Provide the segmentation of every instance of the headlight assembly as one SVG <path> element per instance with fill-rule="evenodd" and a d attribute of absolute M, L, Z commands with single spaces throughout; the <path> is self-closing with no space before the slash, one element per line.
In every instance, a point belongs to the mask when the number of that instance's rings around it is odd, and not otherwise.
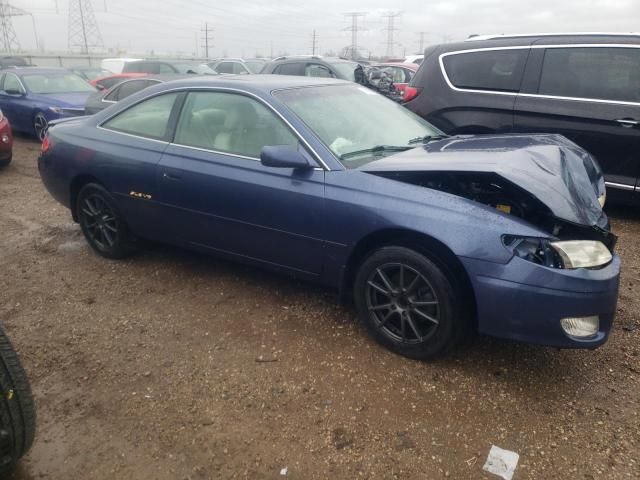
<path fill-rule="evenodd" d="M 503 239 L 503 244 L 517 256 L 525 260 L 548 267 L 562 269 L 593 268 L 604 266 L 613 260 L 612 254 L 602 242 L 587 240 L 565 241 L 554 241 L 542 238 L 520 237 L 505 235 Z"/>

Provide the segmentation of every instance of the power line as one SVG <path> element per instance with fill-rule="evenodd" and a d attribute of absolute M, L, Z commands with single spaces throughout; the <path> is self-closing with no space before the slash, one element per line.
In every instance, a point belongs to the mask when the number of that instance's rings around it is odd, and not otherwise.
<path fill-rule="evenodd" d="M 358 19 L 363 18 L 367 15 L 367 12 L 349 12 L 344 14 L 346 18 L 351 18 L 351 26 L 346 28 L 347 31 L 351 31 L 352 41 L 351 39 L 350 54 L 351 58 L 355 60 L 359 57 L 358 52 L 358 31 L 364 29 L 358 25 Z"/>
<path fill-rule="evenodd" d="M 212 38 L 213 32 L 213 31 L 209 29 L 207 21 L 204 28 L 200 30 L 203 34 L 204 49 L 205 57 L 208 61 L 209 57 L 209 53 L 210 45 L 212 48 L 213 36 Z"/>
<path fill-rule="evenodd" d="M 395 20 L 403 14 L 400 12 L 389 12 L 380 16 L 387 19 L 387 26 L 385 30 L 387 34 L 386 47 L 386 55 L 388 58 L 392 58 L 394 54 L 394 49 L 395 43 L 394 38 L 395 32 L 399 30 L 395 25 Z"/>
<path fill-rule="evenodd" d="M 424 51 L 424 44 L 425 36 L 427 32 L 423 31 L 419 32 L 418 31 L 419 39 L 419 52 L 421 55 Z"/>
<path fill-rule="evenodd" d="M 22 9 L 12 6 L 6 1 L 0 1 L 0 26 L 1 30 L 0 35 L 2 50 L 10 53 L 14 51 L 20 50 L 20 45 L 13 24 L 12 17 L 19 16 L 31 16 L 33 24 L 34 33 L 36 37 L 36 46 L 38 49 L 38 41 L 34 18 L 32 14 Z"/>
<path fill-rule="evenodd" d="M 317 36 L 315 28 L 313 31 L 312 38 L 312 55 L 316 56 L 317 45 L 318 47 L 317 40 Z"/>
<path fill-rule="evenodd" d="M 90 0 L 69 0 L 68 45 L 70 51 L 79 46 L 81 53 L 87 54 L 91 48 L 104 49 L 104 44 L 95 16 L 92 4 Z"/>

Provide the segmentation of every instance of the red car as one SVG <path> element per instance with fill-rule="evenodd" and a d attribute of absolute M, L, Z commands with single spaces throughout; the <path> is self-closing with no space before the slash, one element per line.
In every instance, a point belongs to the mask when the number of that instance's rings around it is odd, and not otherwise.
<path fill-rule="evenodd" d="M 11 162 L 12 156 L 13 136 L 11 127 L 6 117 L 0 111 L 0 167 L 5 167 Z"/>
<path fill-rule="evenodd" d="M 391 70 L 393 83 L 397 90 L 404 93 L 406 87 L 414 76 L 420 65 L 403 63 L 388 62 L 376 65 L 378 67 L 387 68 Z"/>
<path fill-rule="evenodd" d="M 121 73 L 119 74 L 115 74 L 108 76 L 95 79 L 90 81 L 92 85 L 100 90 L 104 90 L 109 89 L 115 85 L 127 79 L 148 76 L 144 73 Z"/>

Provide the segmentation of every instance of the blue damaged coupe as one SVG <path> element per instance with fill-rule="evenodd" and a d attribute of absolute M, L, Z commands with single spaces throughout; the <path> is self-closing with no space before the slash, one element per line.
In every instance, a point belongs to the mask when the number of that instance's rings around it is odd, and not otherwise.
<path fill-rule="evenodd" d="M 396 352 L 414 358 L 432 358 L 443 354 L 471 332 L 566 348 L 596 348 L 607 340 L 616 310 L 620 261 L 613 252 L 616 239 L 602 210 L 605 194 L 602 172 L 590 155 L 562 137 L 505 135 L 448 137 L 404 108 L 360 85 L 333 79 L 251 75 L 185 79 L 150 87 L 95 115 L 54 122 L 43 142 L 39 168 L 44 184 L 54 198 L 69 208 L 91 247 L 104 258 L 122 258 L 136 248 L 138 238 L 156 240 L 276 270 L 333 287 L 354 301 L 361 321 L 377 341 Z"/>

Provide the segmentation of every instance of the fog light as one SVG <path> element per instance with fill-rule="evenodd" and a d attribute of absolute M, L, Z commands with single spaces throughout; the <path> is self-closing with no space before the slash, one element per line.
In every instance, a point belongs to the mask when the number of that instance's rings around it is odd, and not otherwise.
<path fill-rule="evenodd" d="M 569 336 L 584 339 L 595 336 L 599 329 L 599 316 L 590 316 L 588 317 L 580 317 L 566 318 L 561 320 L 561 325 L 563 329 Z"/>

